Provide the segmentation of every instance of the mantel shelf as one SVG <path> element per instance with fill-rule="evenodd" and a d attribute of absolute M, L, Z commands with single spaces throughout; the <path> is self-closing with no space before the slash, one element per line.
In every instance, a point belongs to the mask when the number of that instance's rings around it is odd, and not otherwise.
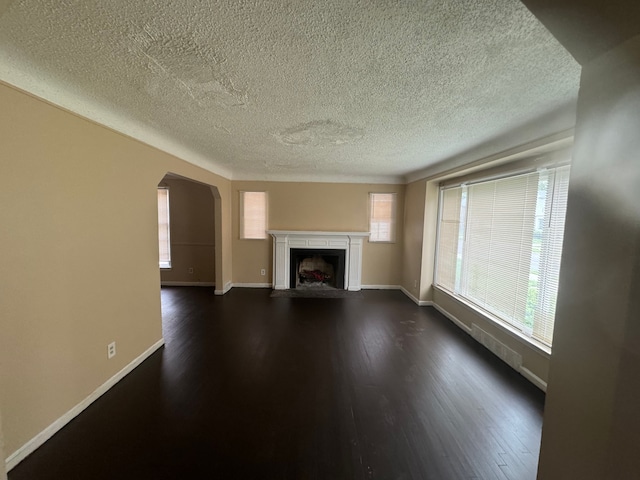
<path fill-rule="evenodd" d="M 358 237 L 369 237 L 371 232 L 342 232 L 320 231 L 305 231 L 283 230 L 269 230 L 266 232 L 275 237 L 286 235 L 313 236 L 335 236 Z"/>

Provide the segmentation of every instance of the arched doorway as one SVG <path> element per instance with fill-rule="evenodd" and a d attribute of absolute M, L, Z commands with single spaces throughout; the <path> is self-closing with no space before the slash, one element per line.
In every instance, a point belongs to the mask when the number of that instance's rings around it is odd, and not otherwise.
<path fill-rule="evenodd" d="M 161 285 L 204 286 L 216 286 L 216 293 L 222 290 L 222 242 L 221 199 L 218 187 L 193 180 L 170 172 L 163 177 L 158 186 L 159 190 L 164 188 L 168 193 L 168 231 L 169 263 L 162 268 L 160 277 Z"/>

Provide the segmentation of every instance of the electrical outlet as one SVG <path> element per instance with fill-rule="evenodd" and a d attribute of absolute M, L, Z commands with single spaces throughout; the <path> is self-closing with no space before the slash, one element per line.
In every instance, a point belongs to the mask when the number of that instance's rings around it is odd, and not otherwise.
<path fill-rule="evenodd" d="M 418 286 L 418 281 L 416 280 L 414 280 L 414 288 L 417 288 Z"/>
<path fill-rule="evenodd" d="M 265 269 L 261 269 L 260 272 L 261 276 L 265 276 L 266 275 L 266 271 Z"/>
<path fill-rule="evenodd" d="M 111 342 L 113 343 L 108 344 L 108 357 L 109 359 L 113 358 L 116 354 L 116 342 Z"/>
<path fill-rule="evenodd" d="M 194 268 L 193 267 L 189 267 L 188 269 L 188 273 L 191 274 L 195 273 L 194 272 Z"/>

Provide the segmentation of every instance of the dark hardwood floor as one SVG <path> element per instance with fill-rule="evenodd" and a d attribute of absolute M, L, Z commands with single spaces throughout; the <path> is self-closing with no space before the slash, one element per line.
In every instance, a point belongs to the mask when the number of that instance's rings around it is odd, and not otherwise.
<path fill-rule="evenodd" d="M 210 288 L 176 287 L 162 289 L 165 345 L 10 473 L 9 480 L 188 479 L 466 479 L 531 480 L 535 479 L 545 395 L 430 307 L 418 307 L 398 291 L 365 291 L 362 298 L 331 299 L 269 298 L 270 290 L 234 289 L 222 297 L 215 297 Z"/>

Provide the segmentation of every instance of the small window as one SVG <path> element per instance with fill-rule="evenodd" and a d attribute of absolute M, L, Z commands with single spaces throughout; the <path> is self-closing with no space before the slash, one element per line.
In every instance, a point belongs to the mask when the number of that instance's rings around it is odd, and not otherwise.
<path fill-rule="evenodd" d="M 240 239 L 265 239 L 267 236 L 267 196 L 266 192 L 249 192 L 245 191 L 240 193 Z"/>
<path fill-rule="evenodd" d="M 369 242 L 395 242 L 396 193 L 370 193 L 370 233 Z"/>
<path fill-rule="evenodd" d="M 159 245 L 159 265 L 161 269 L 167 269 L 171 268 L 170 230 L 169 199 L 169 189 L 166 187 L 159 187 L 157 191 L 158 209 L 158 223 Z"/>

